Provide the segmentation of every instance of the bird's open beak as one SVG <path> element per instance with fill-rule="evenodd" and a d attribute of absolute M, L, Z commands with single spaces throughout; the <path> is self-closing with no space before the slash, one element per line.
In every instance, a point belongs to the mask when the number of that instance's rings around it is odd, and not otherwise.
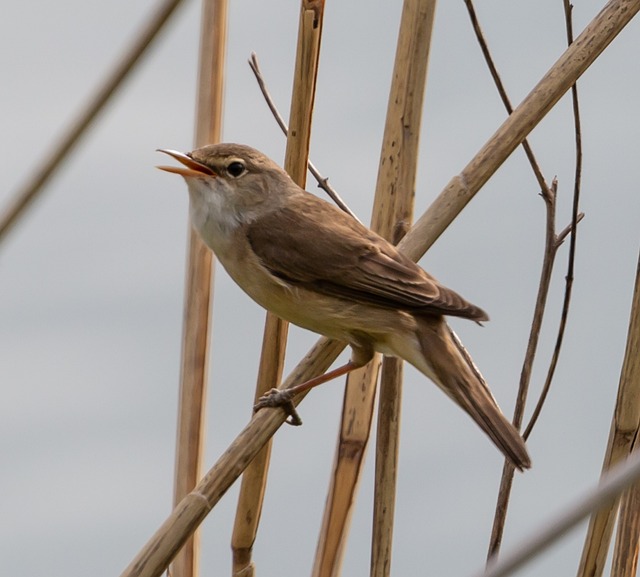
<path fill-rule="evenodd" d="M 159 149 L 157 151 L 170 155 L 184 165 L 180 167 L 168 166 L 157 166 L 159 169 L 180 175 L 184 177 L 211 176 L 215 177 L 217 174 L 207 166 L 196 161 L 190 157 L 183 153 L 168 149 Z"/>

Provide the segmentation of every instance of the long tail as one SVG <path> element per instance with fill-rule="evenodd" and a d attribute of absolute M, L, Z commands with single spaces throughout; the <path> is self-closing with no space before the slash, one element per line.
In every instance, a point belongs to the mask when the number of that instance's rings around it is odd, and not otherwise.
<path fill-rule="evenodd" d="M 519 433 L 502 413 L 482 376 L 468 354 L 446 322 L 441 318 L 417 318 L 419 325 L 418 337 L 420 348 L 419 355 L 399 354 L 431 379 L 459 405 L 465 410 L 517 469 L 523 470 L 530 468 L 531 462 L 524 441 Z"/>

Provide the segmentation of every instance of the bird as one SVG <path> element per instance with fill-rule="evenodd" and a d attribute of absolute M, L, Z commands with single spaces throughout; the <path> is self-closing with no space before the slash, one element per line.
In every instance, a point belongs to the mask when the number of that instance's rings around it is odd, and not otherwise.
<path fill-rule="evenodd" d="M 353 353 L 347 363 L 318 377 L 284 390 L 274 389 L 257 403 L 256 408 L 280 406 L 288 410 L 294 419 L 292 399 L 294 395 L 363 366 L 378 352 L 406 360 L 437 385 L 477 423 L 515 468 L 525 471 L 532 464 L 522 436 L 502 413 L 479 371 L 446 322 L 445 316 L 466 318 L 480 323 L 489 319 L 485 312 L 439 282 L 389 242 L 332 204 L 300 188 L 279 165 L 254 148 L 242 144 L 220 143 L 207 145 L 187 153 L 166 149 L 157 149 L 178 161 L 181 166 L 157 166 L 162 170 L 182 176 L 187 183 L 190 200 L 189 213 L 192 226 L 239 287 L 260 305 L 286 321 L 350 345 Z"/>

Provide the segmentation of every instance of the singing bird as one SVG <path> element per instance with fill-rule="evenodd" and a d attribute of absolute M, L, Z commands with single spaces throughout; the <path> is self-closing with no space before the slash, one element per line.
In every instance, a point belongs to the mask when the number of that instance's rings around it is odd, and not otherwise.
<path fill-rule="evenodd" d="M 445 314 L 480 321 L 489 320 L 484 311 L 442 285 L 387 241 L 341 210 L 297 186 L 282 168 L 259 151 L 245 145 L 224 143 L 205 146 L 185 154 L 171 150 L 160 150 L 179 161 L 182 166 L 161 166 L 157 168 L 183 176 L 189 188 L 191 224 L 232 278 L 252 299 L 281 318 L 317 333 L 348 343 L 352 349 L 351 360 L 341 367 L 285 391 L 273 391 L 258 403 L 258 407 L 290 404 L 293 395 L 366 364 L 376 351 L 406 360 L 434 382 L 470 416 L 519 470 L 529 468 L 531 463 L 523 438 L 503 414 L 475 366 L 445 321 Z"/>

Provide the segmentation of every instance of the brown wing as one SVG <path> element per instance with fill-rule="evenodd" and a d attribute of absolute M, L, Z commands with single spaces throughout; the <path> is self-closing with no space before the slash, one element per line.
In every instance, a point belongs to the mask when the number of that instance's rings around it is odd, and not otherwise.
<path fill-rule="evenodd" d="M 350 300 L 365 301 L 379 306 L 405 309 L 416 313 L 453 315 L 478 320 L 488 320 L 486 313 L 449 289 L 445 288 L 387 241 L 360 224 L 340 210 L 310 194 L 306 193 L 291 197 L 287 207 L 262 217 L 247 227 L 247 234 L 253 249 L 264 265 L 273 274 L 291 283 L 306 286 L 322 293 Z"/>

